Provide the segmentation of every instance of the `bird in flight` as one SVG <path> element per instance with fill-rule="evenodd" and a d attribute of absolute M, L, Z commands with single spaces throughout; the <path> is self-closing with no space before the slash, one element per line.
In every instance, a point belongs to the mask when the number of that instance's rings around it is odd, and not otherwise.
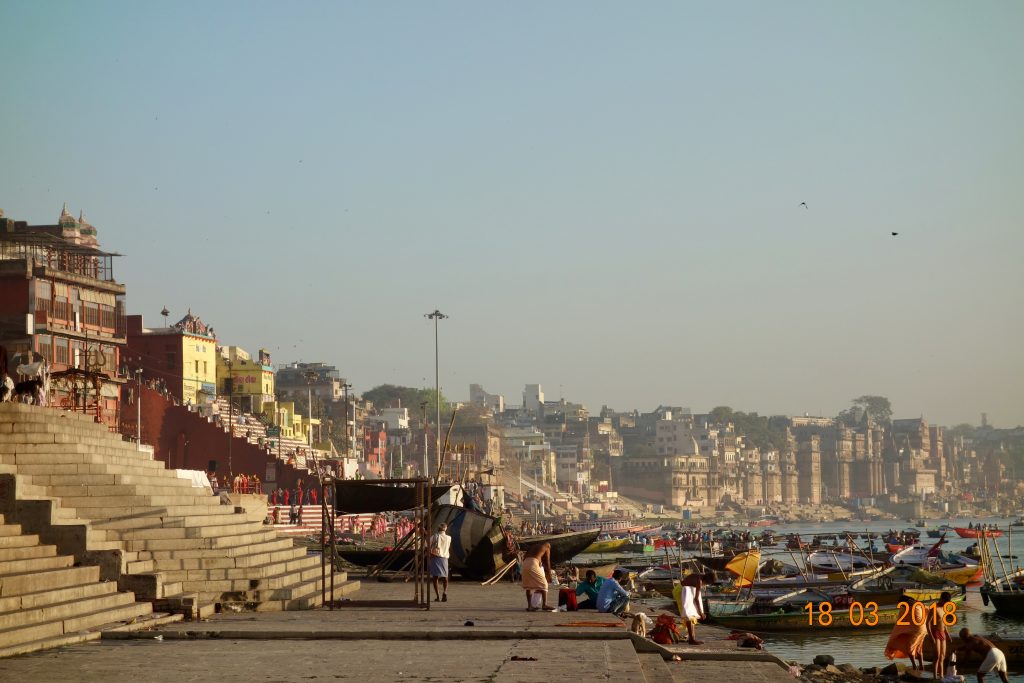
<path fill-rule="evenodd" d="M 891 235 L 894 236 L 898 236 L 899 233 L 897 232 L 891 232 Z"/>
<path fill-rule="evenodd" d="M 800 206 L 802 206 L 806 209 L 808 209 L 807 203 L 806 202 L 802 202 L 801 201 Z"/>

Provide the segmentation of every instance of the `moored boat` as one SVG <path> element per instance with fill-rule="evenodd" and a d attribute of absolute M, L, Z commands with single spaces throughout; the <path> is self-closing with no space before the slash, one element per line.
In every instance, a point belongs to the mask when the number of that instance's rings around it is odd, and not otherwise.
<path fill-rule="evenodd" d="M 960 538 L 979 538 L 984 535 L 990 538 L 998 538 L 1003 536 L 1003 531 L 998 529 L 972 528 L 954 527 L 954 530 Z"/>
<path fill-rule="evenodd" d="M 941 551 L 937 543 L 932 547 L 919 545 L 907 548 L 893 555 L 890 562 L 895 566 L 906 566 L 924 569 L 929 572 L 946 578 L 961 586 L 980 580 L 984 567 L 978 562 L 967 557 Z"/>
<path fill-rule="evenodd" d="M 619 550 L 629 543 L 629 538 L 596 540 L 580 552 L 586 554 L 606 553 Z"/>
<path fill-rule="evenodd" d="M 551 560 L 553 564 L 561 564 L 569 561 L 574 557 L 582 552 L 596 540 L 600 532 L 596 530 L 589 530 L 554 534 L 532 536 L 520 539 L 518 543 L 521 549 L 528 550 L 532 547 L 544 542 L 550 543 L 551 548 Z"/>

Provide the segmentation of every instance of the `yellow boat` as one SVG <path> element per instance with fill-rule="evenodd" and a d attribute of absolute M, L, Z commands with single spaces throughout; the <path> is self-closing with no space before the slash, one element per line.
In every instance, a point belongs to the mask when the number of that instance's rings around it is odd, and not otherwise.
<path fill-rule="evenodd" d="M 600 540 L 596 541 L 581 552 L 583 553 L 605 553 L 615 551 L 620 549 L 629 543 L 629 538 L 616 539 Z"/>

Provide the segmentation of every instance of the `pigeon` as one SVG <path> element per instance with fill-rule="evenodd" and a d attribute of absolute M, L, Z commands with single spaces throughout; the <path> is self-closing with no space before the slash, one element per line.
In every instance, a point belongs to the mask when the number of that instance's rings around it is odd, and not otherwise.
<path fill-rule="evenodd" d="M 801 201 L 800 206 L 802 206 L 806 209 L 808 209 L 807 203 L 806 202 L 802 202 Z"/>
<path fill-rule="evenodd" d="M 891 235 L 894 236 L 898 236 L 899 233 L 897 232 L 891 232 Z"/>

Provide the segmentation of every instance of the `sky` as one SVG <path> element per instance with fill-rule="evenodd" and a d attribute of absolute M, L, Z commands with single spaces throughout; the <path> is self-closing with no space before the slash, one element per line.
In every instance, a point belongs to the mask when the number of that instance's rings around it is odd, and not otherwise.
<path fill-rule="evenodd" d="M 221 343 L 271 351 L 274 362 L 322 361 L 336 365 L 359 392 L 383 383 L 434 386 L 434 309 L 451 316 L 439 325 L 440 382 L 447 396 L 465 400 L 472 382 L 519 404 L 524 383 L 541 383 L 547 396 L 624 410 L 683 404 L 700 413 L 720 404 L 763 414 L 835 414 L 862 393 L 888 396 L 896 416 L 978 424 L 982 411 L 997 427 L 1024 424 L 1024 77 L 1024 2 L 573 2 L 78 2 L 6 0 L 0 4 L 0 206 L 14 219 L 53 224 L 65 202 L 97 227 L 102 248 L 120 253 L 114 276 L 127 285 L 129 310 L 158 327 L 164 305 L 175 319 L 190 309 L 216 328 Z"/>

